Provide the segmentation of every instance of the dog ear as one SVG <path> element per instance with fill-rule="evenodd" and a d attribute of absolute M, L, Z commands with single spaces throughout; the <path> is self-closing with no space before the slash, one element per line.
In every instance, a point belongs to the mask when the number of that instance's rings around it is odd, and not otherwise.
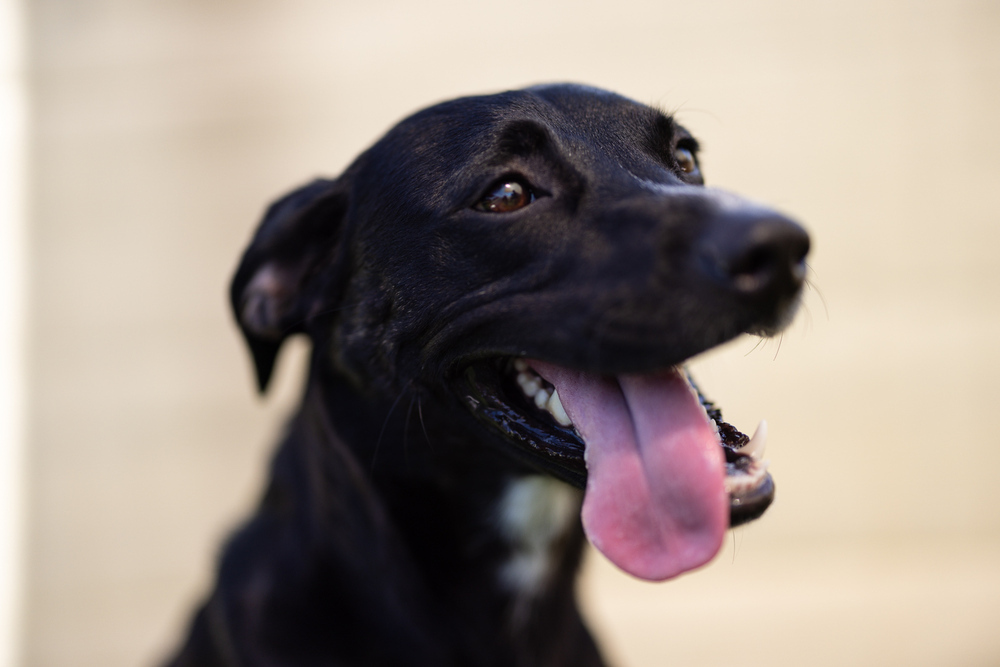
<path fill-rule="evenodd" d="M 338 246 L 337 241 L 347 205 L 347 196 L 339 181 L 319 179 L 283 197 L 269 207 L 248 248 L 232 281 L 230 294 L 235 316 L 252 354 L 259 390 L 265 392 L 282 342 L 290 335 L 305 331 L 307 322 L 323 298 L 328 279 L 323 269 L 337 260 Z"/>

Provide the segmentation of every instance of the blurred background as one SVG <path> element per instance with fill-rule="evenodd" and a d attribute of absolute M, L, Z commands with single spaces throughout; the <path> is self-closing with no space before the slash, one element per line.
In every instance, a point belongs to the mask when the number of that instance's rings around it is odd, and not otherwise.
<path fill-rule="evenodd" d="M 741 339 L 695 362 L 693 372 L 731 421 L 747 429 L 767 417 L 777 501 L 761 521 L 734 531 L 714 564 L 661 586 L 630 580 L 591 552 L 579 587 L 587 615 L 609 658 L 618 666 L 1000 665 L 1000 481 L 997 471 L 1000 340 L 1000 5 L 993 0 L 681 1 L 541 2 L 246 0 L 3 0 L 3 10 L 2 321 L 0 490 L 0 659 L 12 667 L 154 665 L 178 640 L 193 605 L 207 589 L 219 543 L 254 503 L 282 421 L 298 397 L 305 346 L 296 342 L 282 358 L 274 391 L 260 400 L 226 303 L 227 279 L 267 202 L 316 175 L 335 175 L 396 120 L 437 100 L 549 81 L 578 80 L 669 109 L 701 139 L 708 182 L 769 203 L 801 220 L 814 235 L 810 288 L 800 319 L 777 341 Z"/>

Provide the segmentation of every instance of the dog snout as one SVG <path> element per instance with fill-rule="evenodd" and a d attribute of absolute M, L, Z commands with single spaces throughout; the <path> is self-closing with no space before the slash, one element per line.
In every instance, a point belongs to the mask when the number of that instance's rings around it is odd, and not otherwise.
<path fill-rule="evenodd" d="M 743 232 L 741 242 L 734 245 L 722 259 L 724 269 L 733 287 L 742 293 L 751 294 L 771 292 L 786 293 L 798 291 L 803 283 L 806 271 L 805 262 L 810 242 L 807 233 L 796 223 L 782 216 L 771 216 L 752 222 Z"/>
<path fill-rule="evenodd" d="M 804 283 L 806 272 L 805 260 L 810 247 L 810 239 L 805 230 L 792 220 L 775 212 L 764 209 L 753 209 L 736 213 L 728 212 L 721 215 L 717 225 L 713 225 L 708 240 L 709 254 L 716 277 L 734 291 L 749 298 L 784 300 L 798 293 Z"/>

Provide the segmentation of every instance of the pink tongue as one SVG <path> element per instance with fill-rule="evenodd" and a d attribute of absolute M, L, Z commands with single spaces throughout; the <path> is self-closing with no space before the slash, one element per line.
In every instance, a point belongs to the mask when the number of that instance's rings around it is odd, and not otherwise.
<path fill-rule="evenodd" d="M 593 545 L 625 572 L 644 579 L 664 580 L 707 563 L 719 550 L 728 522 L 728 498 L 724 488 L 724 458 L 716 433 L 682 374 L 675 370 L 655 375 L 625 375 L 614 379 L 570 370 L 542 362 L 530 361 L 531 366 L 556 388 L 565 410 L 585 442 L 588 480 L 582 515 L 585 531 Z"/>

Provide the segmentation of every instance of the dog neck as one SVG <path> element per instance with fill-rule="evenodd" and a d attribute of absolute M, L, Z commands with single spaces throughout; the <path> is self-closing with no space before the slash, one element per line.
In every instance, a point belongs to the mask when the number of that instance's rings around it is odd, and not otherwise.
<path fill-rule="evenodd" d="M 510 480 L 499 501 L 497 517 L 499 531 L 509 546 L 510 554 L 497 573 L 502 587 L 513 595 L 512 622 L 516 625 L 523 625 L 530 619 L 532 606 L 549 588 L 563 563 L 561 557 L 573 527 L 579 520 L 582 495 L 580 491 L 550 477 L 539 475 L 524 475 Z"/>
<path fill-rule="evenodd" d="M 583 627 L 575 607 L 573 589 L 584 540 L 579 520 L 581 492 L 555 479 L 537 474 L 489 447 L 465 438 L 442 422 L 433 403 L 414 396 L 383 402 L 380 415 L 346 383 L 327 376 L 321 381 L 310 381 L 301 412 L 293 420 L 288 436 L 275 461 L 272 487 L 285 489 L 268 495 L 285 497 L 295 521 L 311 528 L 302 538 L 326 570 L 338 571 L 358 584 L 358 595 L 365 596 L 364 581 L 383 591 L 392 589 L 405 619 L 426 619 L 431 635 L 436 627 L 469 634 L 468 641 L 485 646 L 511 645 L 518 654 L 543 654 L 556 636 L 583 636 Z"/>

